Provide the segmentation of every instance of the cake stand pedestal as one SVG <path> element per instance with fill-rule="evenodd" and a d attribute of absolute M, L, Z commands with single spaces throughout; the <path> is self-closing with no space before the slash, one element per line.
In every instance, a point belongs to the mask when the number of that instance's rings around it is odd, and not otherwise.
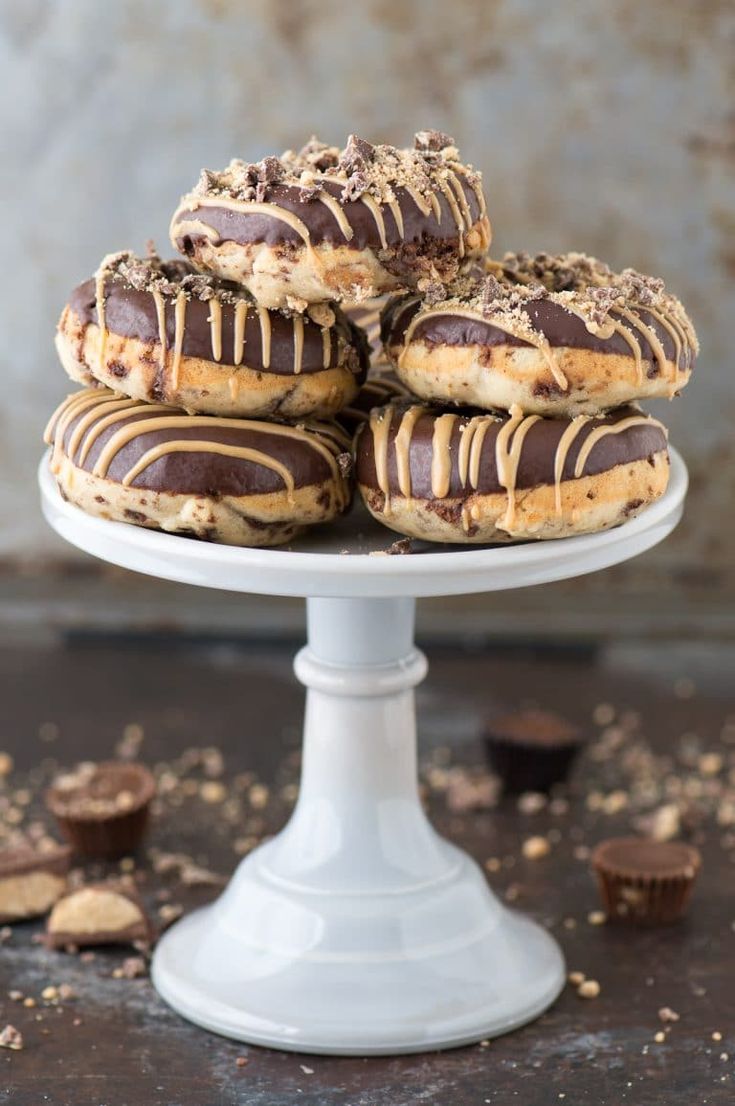
<path fill-rule="evenodd" d="M 405 556 L 369 555 L 387 548 L 395 538 L 359 511 L 285 549 L 242 549 L 215 545 L 90 517 L 61 499 L 44 460 L 40 472 L 44 512 L 51 526 L 72 544 L 118 566 L 180 582 L 235 591 L 307 597 L 308 643 L 295 658 L 296 675 L 307 688 L 302 780 L 296 809 L 283 832 L 245 857 L 218 901 L 179 920 L 158 942 L 153 962 L 153 982 L 164 999 L 186 1018 L 210 1030 L 245 1042 L 307 1052 L 364 1055 L 408 1052 L 456 1046 L 506 1032 L 538 1016 L 555 998 L 565 982 L 564 960 L 556 943 L 542 927 L 502 905 L 489 889 L 482 871 L 469 856 L 436 834 L 426 818 L 418 796 L 414 688 L 426 675 L 426 660 L 414 644 L 415 598 L 506 589 L 571 577 L 610 566 L 652 547 L 672 530 L 681 515 L 687 480 L 683 461 L 672 451 L 672 479 L 666 495 L 641 516 L 607 533 L 513 547 L 436 549 Z"/>

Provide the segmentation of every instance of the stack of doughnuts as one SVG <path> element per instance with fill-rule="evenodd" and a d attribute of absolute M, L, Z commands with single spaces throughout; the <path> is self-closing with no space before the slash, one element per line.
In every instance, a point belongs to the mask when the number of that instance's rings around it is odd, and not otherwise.
<path fill-rule="evenodd" d="M 501 262 L 486 261 L 459 275 L 448 285 L 432 283 L 390 299 L 383 309 L 381 330 L 385 351 L 399 382 L 415 398 L 393 397 L 360 422 L 355 445 L 357 485 L 370 513 L 391 529 L 413 538 L 450 543 L 483 543 L 554 538 L 606 529 L 634 516 L 662 495 L 668 483 L 667 429 L 639 408 L 641 398 L 676 396 L 688 381 L 698 349 L 695 331 L 681 303 L 659 281 L 628 268 L 617 274 L 600 261 L 580 253 L 554 255 L 506 254 Z"/>
<path fill-rule="evenodd" d="M 384 293 L 448 286 L 484 257 L 491 236 L 479 174 L 462 162 L 450 137 L 430 130 L 417 135 L 412 149 L 376 146 L 352 136 L 342 151 L 313 139 L 301 150 L 251 164 L 236 160 L 221 172 L 203 171 L 198 185 L 182 199 L 171 221 L 171 240 L 184 259 L 163 262 L 151 247 L 144 258 L 125 250 L 105 257 L 94 276 L 73 291 L 59 321 L 56 343 L 63 369 L 84 388 L 67 397 L 51 418 L 45 437 L 52 447 L 51 467 L 63 496 L 90 514 L 227 544 L 272 545 L 288 541 L 310 524 L 330 521 L 350 506 L 352 486 L 351 428 L 365 420 L 373 404 L 406 392 L 398 382 L 364 385 L 371 350 L 359 317 L 349 318 L 342 306 L 364 304 L 363 318 Z"/>

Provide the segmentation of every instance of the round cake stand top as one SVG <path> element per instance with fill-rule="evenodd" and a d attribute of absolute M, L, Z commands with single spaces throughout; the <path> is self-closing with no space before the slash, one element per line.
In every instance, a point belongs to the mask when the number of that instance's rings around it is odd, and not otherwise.
<path fill-rule="evenodd" d="M 664 496 L 640 515 L 617 528 L 600 533 L 520 545 L 480 546 L 440 546 L 413 542 L 411 555 L 388 555 L 388 549 L 400 537 L 378 524 L 359 506 L 331 526 L 319 527 L 286 547 L 260 549 L 224 546 L 89 516 L 61 497 L 44 456 L 39 469 L 43 509 L 48 522 L 65 540 L 96 557 L 131 570 L 187 584 L 240 592 L 305 597 L 414 597 L 462 594 L 516 588 L 563 579 L 607 568 L 643 552 L 660 542 L 673 530 L 681 517 L 688 481 L 686 466 L 678 453 L 671 448 L 671 480 Z"/>

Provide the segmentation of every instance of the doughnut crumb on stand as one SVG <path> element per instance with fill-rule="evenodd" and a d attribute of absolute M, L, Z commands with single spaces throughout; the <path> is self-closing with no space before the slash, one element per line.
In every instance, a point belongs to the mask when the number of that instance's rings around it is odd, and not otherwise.
<path fill-rule="evenodd" d="M 236 417 L 330 417 L 354 398 L 365 376 L 369 355 L 364 334 L 335 305 L 316 304 L 303 315 L 259 308 L 245 290 L 235 285 L 197 272 L 183 260 L 163 262 L 154 252 L 144 259 L 124 251 L 106 256 L 94 277 L 75 289 L 60 319 L 56 341 L 59 357 L 70 378 L 82 384 L 97 382 L 137 399 L 180 406 L 191 412 Z"/>
<path fill-rule="evenodd" d="M 666 431 L 660 422 L 630 406 L 598 417 L 580 416 L 572 420 L 527 415 L 517 406 L 507 415 L 436 409 L 415 405 L 390 405 L 373 411 L 356 436 L 356 480 L 363 499 L 372 515 L 391 529 L 411 537 L 446 543 L 486 543 L 563 537 L 606 529 L 633 517 L 665 492 L 670 474 Z"/>
<path fill-rule="evenodd" d="M 383 311 L 382 334 L 387 354 L 409 390 L 426 401 L 507 409 L 516 403 L 529 413 L 563 416 L 594 413 L 640 399 L 675 396 L 688 382 L 698 347 L 695 331 L 680 301 L 666 291 L 662 281 L 627 268 L 617 274 L 601 261 L 580 253 L 527 255 L 507 253 L 501 262 L 487 262 L 487 275 L 458 278 L 449 288 L 430 286 L 423 298 L 411 294 L 391 300 Z"/>
<path fill-rule="evenodd" d="M 426 282 L 449 282 L 464 264 L 483 255 L 489 246 L 491 232 L 479 173 L 461 162 L 452 138 L 435 130 L 417 133 L 413 150 L 372 144 L 352 135 L 343 151 L 312 138 L 298 153 L 287 151 L 280 157 L 269 156 L 252 165 L 236 159 L 220 172 L 203 171 L 196 189 L 184 196 L 171 221 L 171 243 L 199 268 L 245 285 L 263 307 L 278 308 L 289 306 L 303 311 L 309 304 L 324 301 L 359 301 L 390 291 L 417 287 Z"/>
<path fill-rule="evenodd" d="M 298 424 L 189 415 L 183 411 L 124 398 L 105 388 L 87 388 L 68 397 L 55 412 L 46 430 L 46 441 L 52 446 L 51 471 L 63 496 L 92 515 L 232 545 L 267 546 L 287 542 L 307 526 L 331 520 L 346 509 L 351 499 L 349 437 L 336 423 L 316 422 Z"/>

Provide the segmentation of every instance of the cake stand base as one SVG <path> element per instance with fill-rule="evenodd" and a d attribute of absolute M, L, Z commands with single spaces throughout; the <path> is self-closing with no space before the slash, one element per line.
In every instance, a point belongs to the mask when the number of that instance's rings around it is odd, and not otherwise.
<path fill-rule="evenodd" d="M 296 657 L 296 674 L 307 688 L 302 779 L 298 802 L 284 831 L 244 859 L 218 902 L 181 920 L 159 940 L 151 969 L 158 992 L 183 1016 L 211 1030 L 247 1042 L 316 1053 L 399 1053 L 454 1046 L 503 1033 L 537 1016 L 552 1002 L 564 983 L 564 963 L 556 943 L 540 926 L 506 909 L 491 892 L 479 867 L 465 854 L 439 837 L 426 819 L 418 794 L 414 687 L 426 673 L 426 662 L 413 641 L 415 598 L 518 588 L 600 570 L 647 550 L 669 534 L 681 516 L 687 485 L 686 467 L 673 449 L 671 479 L 666 494 L 643 514 L 608 532 L 518 547 L 433 549 L 406 556 L 371 556 L 389 547 L 396 537 L 356 509 L 332 527 L 318 528 L 286 549 L 239 549 L 200 542 L 88 516 L 61 498 L 44 459 L 39 472 L 44 513 L 56 531 L 79 548 L 121 567 L 197 586 L 307 598 L 308 644 Z M 242 704 L 243 727 L 258 725 Z"/>
<path fill-rule="evenodd" d="M 564 982 L 564 963 L 557 945 L 540 926 L 504 908 L 492 894 L 480 869 L 468 856 L 436 835 L 425 817 L 418 796 L 413 687 L 426 673 L 426 661 L 413 645 L 414 600 L 309 599 L 309 644 L 296 658 L 296 673 L 308 688 L 301 790 L 292 819 L 280 835 L 245 858 L 220 900 L 181 921 L 160 940 L 153 961 L 153 980 L 161 995 L 186 1018 L 226 1036 L 283 1049 L 345 1054 L 396 1053 L 454 1046 L 503 1033 L 537 1016 L 554 1000 Z"/>

